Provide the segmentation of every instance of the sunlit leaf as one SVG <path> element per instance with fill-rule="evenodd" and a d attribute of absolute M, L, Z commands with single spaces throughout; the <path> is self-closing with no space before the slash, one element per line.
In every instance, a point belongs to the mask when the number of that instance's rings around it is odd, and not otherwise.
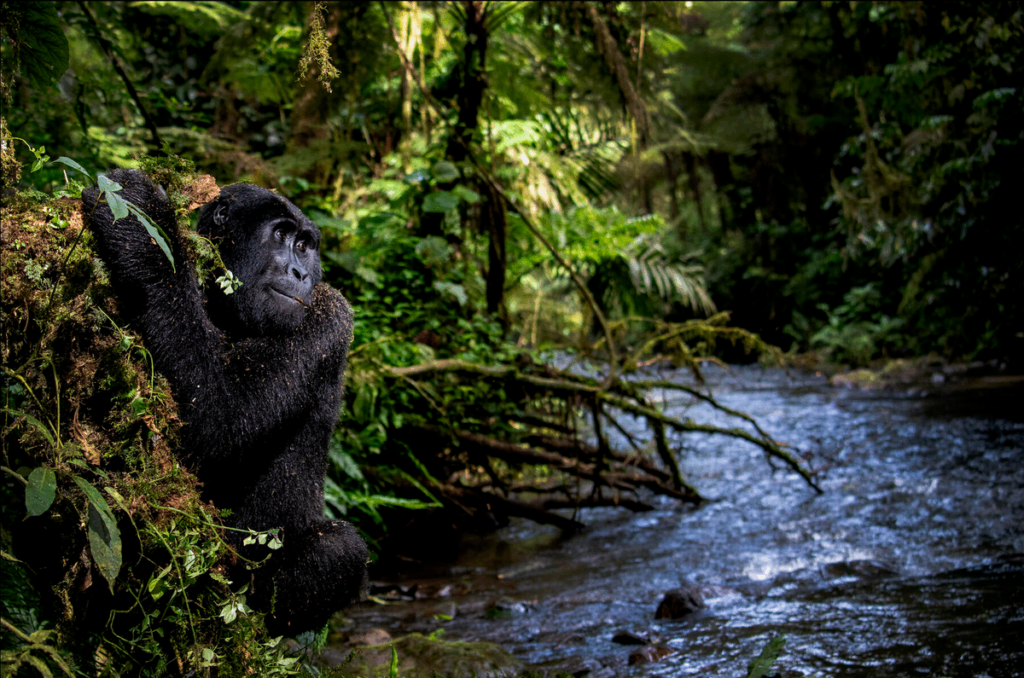
<path fill-rule="evenodd" d="M 91 176 L 87 170 L 86 170 L 79 164 L 73 160 L 65 156 L 57 157 L 56 162 L 62 163 L 86 175 L 87 176 Z"/>

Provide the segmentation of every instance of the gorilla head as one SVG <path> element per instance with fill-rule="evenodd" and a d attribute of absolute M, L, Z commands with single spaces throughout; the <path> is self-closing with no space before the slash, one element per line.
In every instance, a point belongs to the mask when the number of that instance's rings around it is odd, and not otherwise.
<path fill-rule="evenodd" d="M 322 273 L 319 256 L 320 232 L 314 223 L 286 199 L 268 190 L 249 184 L 239 184 L 224 188 L 218 198 L 204 209 L 197 226 L 197 232 L 211 239 L 218 247 L 225 265 L 244 284 L 231 295 L 224 294 L 217 285 L 207 285 L 211 319 L 223 330 L 232 335 L 244 337 L 292 333 L 302 324 L 315 285 L 320 281 Z"/>

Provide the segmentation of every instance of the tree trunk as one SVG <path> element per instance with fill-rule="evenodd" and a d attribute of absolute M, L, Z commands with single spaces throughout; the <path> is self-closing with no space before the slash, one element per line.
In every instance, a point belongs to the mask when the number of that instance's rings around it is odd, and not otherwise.
<path fill-rule="evenodd" d="M 487 311 L 491 316 L 497 316 L 501 319 L 503 327 L 507 327 L 508 323 L 507 313 L 504 303 L 504 295 L 506 264 L 506 227 L 507 221 L 505 207 L 501 198 L 488 183 L 480 186 L 485 197 L 481 212 L 481 217 L 489 235 L 489 258 L 486 285 Z"/>
<path fill-rule="evenodd" d="M 607 64 L 615 77 L 628 109 L 636 124 L 638 146 L 643 149 L 650 140 L 651 126 L 648 111 L 645 104 L 631 82 L 624 58 L 617 44 L 608 27 L 594 6 L 588 3 L 579 3 L 584 5 L 594 28 L 598 50 L 604 57 Z"/>
<path fill-rule="evenodd" d="M 684 153 L 683 158 L 688 176 L 690 188 L 697 206 L 699 220 L 702 234 L 707 234 L 707 227 L 703 205 L 703 197 L 701 192 L 700 181 L 696 160 L 696 156 L 692 153 Z"/>
<path fill-rule="evenodd" d="M 679 169 L 678 160 L 674 151 L 666 150 L 662 154 L 667 181 L 669 198 L 669 217 L 670 221 L 675 221 L 679 218 L 680 212 L 678 197 L 678 185 Z M 679 224 L 681 238 L 685 238 L 685 224 Z"/>

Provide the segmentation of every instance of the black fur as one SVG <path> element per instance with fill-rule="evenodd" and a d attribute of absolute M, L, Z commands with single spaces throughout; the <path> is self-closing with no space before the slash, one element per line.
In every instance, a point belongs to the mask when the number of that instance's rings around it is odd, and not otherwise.
<path fill-rule="evenodd" d="M 319 230 L 290 201 L 268 190 L 243 183 L 223 189 L 219 198 L 204 209 L 197 230 L 218 244 L 226 266 L 244 283 L 233 295 L 224 295 L 216 284 L 208 284 L 209 300 L 200 290 L 168 200 L 141 171 L 114 170 L 107 177 L 123 185 L 121 195 L 142 209 L 169 234 L 178 272 L 133 216 L 116 222 L 95 188 L 83 192 L 84 205 L 100 256 L 108 268 L 125 317 L 139 331 L 158 368 L 170 382 L 184 424 L 179 456 L 204 484 L 204 498 L 233 511 L 230 526 L 258 530 L 283 527 L 284 545 L 256 575 L 252 597 L 258 609 L 274 612 L 268 619 L 271 633 L 289 635 L 322 627 L 332 613 L 356 601 L 365 584 L 367 548 L 351 524 L 323 519 L 327 448 L 341 402 L 343 374 L 352 333 L 352 312 L 345 298 L 320 281 Z M 241 549 L 247 557 L 262 558 L 257 546 Z M 242 543 L 238 533 L 228 531 L 237 547 Z"/>

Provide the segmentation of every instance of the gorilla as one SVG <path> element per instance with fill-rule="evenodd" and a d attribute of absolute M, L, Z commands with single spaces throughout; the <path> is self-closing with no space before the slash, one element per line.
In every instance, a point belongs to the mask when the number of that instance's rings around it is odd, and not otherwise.
<path fill-rule="evenodd" d="M 96 188 L 83 191 L 84 210 L 126 319 L 139 331 L 159 370 L 169 382 L 184 424 L 178 457 L 203 482 L 203 497 L 231 513 L 227 525 L 247 530 L 282 529 L 284 546 L 255 572 L 251 597 L 254 607 L 268 614 L 268 628 L 273 635 L 291 635 L 322 627 L 334 612 L 356 601 L 366 584 L 367 548 L 351 524 L 323 518 L 327 449 L 341 403 L 344 370 L 352 334 L 352 309 L 341 294 L 321 282 L 319 228 L 286 198 L 250 184 L 228 186 L 202 212 L 196 230 L 218 245 L 224 264 L 243 284 L 232 294 L 226 294 L 211 280 L 202 292 L 167 196 L 140 171 L 114 170 L 107 177 L 124 187 L 118 194 L 138 206 L 168 234 L 177 271 L 134 216 L 116 220 Z M 228 530 L 229 539 L 244 557 L 256 560 L 267 555 L 266 547 L 242 545 L 243 533 Z"/>

